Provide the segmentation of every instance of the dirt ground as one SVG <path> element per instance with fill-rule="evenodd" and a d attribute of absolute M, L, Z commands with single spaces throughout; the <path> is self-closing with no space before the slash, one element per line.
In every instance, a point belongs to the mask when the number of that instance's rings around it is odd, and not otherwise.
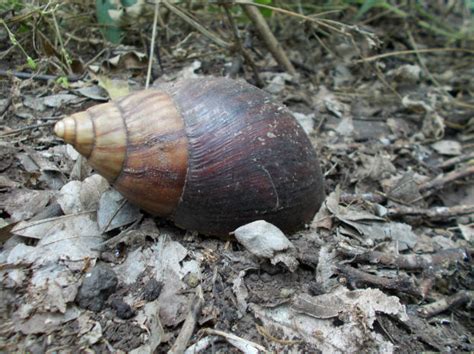
<path fill-rule="evenodd" d="M 473 303 L 474 169 L 474 15 L 468 1 L 387 2 L 385 7 L 356 6 L 351 1 L 297 2 L 299 6 L 273 1 L 263 18 L 291 64 L 285 65 L 272 52 L 263 32 L 239 5 L 160 5 L 150 80 L 153 84 L 215 75 L 241 79 L 260 87 L 289 108 L 309 136 L 320 160 L 327 197 L 311 223 L 297 233 L 285 235 L 273 229 L 252 229 L 258 238 L 248 245 L 238 234 L 225 238 L 209 237 L 178 228 L 169 221 L 153 216 L 128 203 L 71 148 L 53 134 L 53 124 L 65 116 L 145 88 L 155 5 L 129 8 L 121 21 L 123 40 L 117 44 L 107 43 L 96 21 L 93 3 L 63 2 L 59 7 L 27 3 L 2 12 L 0 21 L 0 310 L 0 349 L 5 352 L 175 352 L 387 352 L 469 352 L 474 350 L 472 313 Z"/>

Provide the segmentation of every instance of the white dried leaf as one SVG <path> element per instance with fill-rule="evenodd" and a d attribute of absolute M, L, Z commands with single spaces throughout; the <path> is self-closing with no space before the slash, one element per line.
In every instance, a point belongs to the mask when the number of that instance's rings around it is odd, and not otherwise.
<path fill-rule="evenodd" d="M 282 332 L 285 338 L 291 338 L 298 337 L 311 344 L 323 352 L 349 352 L 374 351 L 388 353 L 393 352 L 393 345 L 385 339 L 373 329 L 373 324 L 376 318 L 376 313 L 383 313 L 393 315 L 405 322 L 408 318 L 405 309 L 397 297 L 386 295 L 378 289 L 369 289 L 350 291 L 341 287 L 331 293 L 313 297 L 306 295 L 302 295 L 292 304 L 286 303 L 276 307 L 265 308 L 252 303 L 251 307 L 256 317 L 260 319 L 270 332 L 276 328 Z M 344 318 L 343 324 L 337 324 L 332 320 L 336 316 Z M 367 343 L 371 343 L 371 348 L 366 347 Z"/>
<path fill-rule="evenodd" d="M 300 124 L 306 133 L 309 134 L 313 132 L 314 130 L 314 122 L 315 114 L 313 113 L 309 114 L 305 114 L 296 112 L 292 112 L 292 114 Z"/>
<path fill-rule="evenodd" d="M 130 351 L 129 354 L 143 354 L 154 353 L 156 349 L 163 339 L 165 334 L 159 316 L 160 302 L 156 301 L 152 301 L 145 304 L 145 306 L 140 310 L 135 319 L 136 322 L 147 329 L 148 338 L 143 345 Z"/>
<path fill-rule="evenodd" d="M 63 186 L 60 191 L 60 194 L 57 199 L 63 211 L 66 215 L 88 211 L 97 210 L 99 204 L 99 200 L 103 192 L 109 188 L 109 184 L 104 178 L 97 174 L 87 177 L 84 181 L 72 181 Z"/>
<path fill-rule="evenodd" d="M 37 214 L 45 208 L 54 194 L 54 192 L 50 191 L 19 189 L 3 195 L 3 199 L 0 203 L 0 208 L 8 212 L 12 222 L 29 219 L 30 218 Z"/>
<path fill-rule="evenodd" d="M 139 208 L 125 201 L 125 198 L 120 193 L 113 189 L 110 189 L 103 192 L 100 198 L 97 213 L 98 223 L 100 228 L 103 232 L 107 232 L 125 225 L 127 225 L 139 219 L 141 215 Z"/>
<path fill-rule="evenodd" d="M 336 250 L 324 245 L 320 248 L 318 262 L 316 270 L 316 281 L 321 285 L 323 290 L 329 290 L 334 282 L 338 281 L 332 278 L 335 273 L 335 269 Z"/>
<path fill-rule="evenodd" d="M 127 257 L 124 262 L 114 267 L 114 270 L 121 282 L 128 285 L 135 283 L 140 275 L 142 274 L 146 267 L 147 262 L 148 258 L 154 256 L 152 253 L 142 249 L 143 248 L 139 248 L 128 253 Z"/>
<path fill-rule="evenodd" d="M 14 321 L 15 330 L 27 335 L 30 334 L 46 333 L 50 333 L 57 329 L 66 323 L 75 319 L 80 315 L 80 311 L 77 307 L 73 306 L 68 308 L 65 314 L 57 313 L 36 313 L 26 321 Z"/>
<path fill-rule="evenodd" d="M 442 140 L 432 144 L 431 147 L 439 153 L 443 155 L 452 156 L 456 156 L 461 154 L 462 152 L 462 146 L 458 141 L 448 140 Z"/>
<path fill-rule="evenodd" d="M 44 97 L 43 100 L 45 106 L 53 108 L 58 108 L 68 104 L 76 104 L 80 103 L 83 99 L 75 95 L 71 94 L 64 93 L 57 94 Z"/>
<path fill-rule="evenodd" d="M 49 264 L 35 270 L 31 279 L 27 294 L 23 301 L 27 301 L 35 305 L 35 310 L 42 312 L 59 312 L 65 314 L 68 304 L 73 302 L 76 296 L 80 284 L 78 283 L 76 278 L 69 268 L 63 265 L 53 264 Z"/>
<path fill-rule="evenodd" d="M 470 242 L 474 239 L 474 225 L 470 224 L 459 224 L 458 222 L 458 226 L 464 239 Z"/>
<path fill-rule="evenodd" d="M 275 226 L 263 220 L 258 220 L 237 228 L 234 232 L 236 239 L 250 252 L 258 257 L 271 258 L 278 252 L 293 248 L 293 244 L 289 241 L 281 230 Z"/>
<path fill-rule="evenodd" d="M 238 308 L 242 315 L 246 312 L 248 304 L 247 303 L 246 298 L 247 300 L 249 294 L 248 291 L 247 287 L 246 287 L 244 278 L 246 274 L 246 271 L 240 271 L 237 277 L 233 280 L 233 284 L 232 289 L 236 297 Z"/>
<path fill-rule="evenodd" d="M 49 262 L 56 262 L 61 259 L 75 269 L 81 270 L 87 260 L 96 258 L 99 254 L 98 249 L 103 239 L 95 219 L 95 212 L 70 215 L 29 222 L 20 222 L 12 229 L 11 233 L 20 236 L 38 239 L 40 240 L 35 248 L 21 244 L 14 247 L 10 252 L 8 258 L 8 263 L 13 264 L 21 262 L 41 264 L 45 264 Z"/>

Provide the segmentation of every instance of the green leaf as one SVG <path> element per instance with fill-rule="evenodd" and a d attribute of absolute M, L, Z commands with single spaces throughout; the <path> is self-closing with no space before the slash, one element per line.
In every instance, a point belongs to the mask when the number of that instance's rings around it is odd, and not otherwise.
<path fill-rule="evenodd" d="M 271 17 L 272 13 L 272 11 L 271 9 L 263 8 L 259 8 L 260 11 L 264 17 Z M 253 2 L 258 3 L 264 5 L 271 5 L 272 1 L 273 0 L 256 0 Z"/>
<path fill-rule="evenodd" d="M 18 0 L 11 0 L 9 1 L 0 1 L 0 11 L 9 11 L 11 10 L 18 11 L 22 10 L 24 6 L 23 7 L 22 1 Z"/>
<path fill-rule="evenodd" d="M 63 87 L 63 88 L 67 89 L 69 86 L 69 81 L 67 77 L 65 76 L 61 76 L 56 79 L 56 83 Z"/>
<path fill-rule="evenodd" d="M 35 60 L 28 56 L 27 59 L 27 63 L 30 68 L 30 69 L 35 70 L 36 70 L 37 66 L 37 62 L 36 64 Z"/>
<path fill-rule="evenodd" d="M 98 22 L 103 28 L 104 35 L 107 40 L 114 44 L 120 44 L 122 37 L 122 32 L 119 26 L 119 21 L 111 17 L 108 10 L 116 10 L 115 4 L 112 4 L 110 0 L 96 0 L 96 14 Z"/>
<path fill-rule="evenodd" d="M 363 15 L 377 5 L 380 5 L 381 1 L 379 0 L 365 0 L 365 1 L 359 10 L 355 17 L 356 21 L 357 20 L 361 19 Z"/>

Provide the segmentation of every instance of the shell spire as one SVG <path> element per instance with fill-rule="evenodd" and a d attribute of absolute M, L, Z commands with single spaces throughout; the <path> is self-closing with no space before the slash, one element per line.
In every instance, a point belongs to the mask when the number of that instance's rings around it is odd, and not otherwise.
<path fill-rule="evenodd" d="M 110 102 L 90 108 L 85 111 L 74 114 L 65 118 L 57 123 L 54 128 L 55 134 L 70 144 L 82 155 L 87 158 L 91 166 L 111 183 L 113 183 L 120 173 L 126 153 L 126 129 L 120 111 L 114 103 Z"/>
<path fill-rule="evenodd" d="M 94 143 L 93 125 L 87 112 L 80 112 L 67 117 L 55 124 L 54 131 L 56 135 L 67 143 L 73 145 L 80 154 L 86 157 L 89 157 L 92 151 Z"/>

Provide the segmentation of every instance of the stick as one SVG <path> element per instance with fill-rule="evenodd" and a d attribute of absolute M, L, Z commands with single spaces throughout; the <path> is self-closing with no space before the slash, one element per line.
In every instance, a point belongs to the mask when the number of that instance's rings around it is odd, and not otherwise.
<path fill-rule="evenodd" d="M 5 104 L 1 109 L 0 107 L 0 117 L 3 116 L 4 113 L 6 113 L 12 102 L 12 98 L 10 95 L 7 99 L 7 100 Z"/>
<path fill-rule="evenodd" d="M 230 48 L 230 44 L 226 42 L 191 18 L 179 9 L 171 4 L 167 0 L 162 0 L 163 5 L 164 5 L 172 12 L 193 27 L 202 34 L 209 39 L 219 46 L 225 48 Z"/>
<path fill-rule="evenodd" d="M 436 221 L 448 219 L 459 216 L 474 213 L 474 205 L 458 205 L 460 206 L 446 207 L 437 207 L 426 209 L 416 207 L 400 206 L 387 209 L 387 217 L 413 216 L 421 216 L 428 219 Z"/>
<path fill-rule="evenodd" d="M 256 80 L 257 86 L 262 87 L 264 86 L 263 82 L 260 77 L 256 66 L 252 58 L 248 52 L 247 52 L 243 46 L 239 36 L 238 29 L 234 21 L 231 13 L 227 5 L 223 5 L 225 11 L 229 21 L 231 27 L 233 32 L 236 45 L 242 54 L 246 62 L 251 66 L 255 80 Z"/>
<path fill-rule="evenodd" d="M 418 309 L 418 313 L 423 317 L 427 318 L 432 317 L 442 312 L 465 304 L 474 300 L 474 291 L 467 291 L 463 290 L 458 292 L 455 294 L 432 303 L 422 306 Z"/>
<path fill-rule="evenodd" d="M 180 354 L 184 352 L 189 341 L 193 333 L 203 305 L 204 301 L 202 289 L 200 285 L 196 288 L 196 295 L 192 301 L 190 310 L 186 319 L 178 336 L 169 353 L 174 354 Z"/>
<path fill-rule="evenodd" d="M 437 166 L 438 168 L 443 169 L 447 168 L 468 160 L 474 159 L 474 152 L 469 153 L 465 154 L 446 160 Z"/>
<path fill-rule="evenodd" d="M 215 341 L 219 340 L 219 336 L 208 336 L 201 339 L 189 347 L 185 350 L 184 354 L 191 354 L 204 353 L 204 349 L 205 350 L 211 346 Z"/>
<path fill-rule="evenodd" d="M 340 197 L 340 202 L 346 204 L 361 203 L 359 202 L 366 201 L 371 203 L 375 203 L 379 204 L 383 203 L 386 199 L 386 197 L 382 195 L 374 193 L 351 194 L 349 194 L 351 193 L 342 193 Z"/>
<path fill-rule="evenodd" d="M 441 174 L 429 181 L 420 185 L 419 188 L 420 192 L 426 192 L 425 197 L 430 195 L 436 191 L 443 188 L 445 185 L 462 178 L 467 177 L 474 174 L 474 165 L 472 166 L 464 167 L 450 172 L 445 175 Z"/>
<path fill-rule="evenodd" d="M 150 48 L 149 60 L 147 72 L 146 83 L 145 88 L 148 89 L 150 81 L 151 76 L 151 72 L 153 59 L 155 42 L 157 27 L 157 22 L 159 10 L 159 6 L 160 2 L 161 1 L 155 0 L 155 8 L 152 33 Z"/>
<path fill-rule="evenodd" d="M 359 253 L 356 250 L 345 247 L 340 247 L 337 251 L 339 253 L 352 258 L 350 262 L 378 264 L 391 268 L 395 268 L 415 271 L 416 270 L 422 270 L 434 267 L 448 268 L 454 264 L 466 261 L 469 257 L 466 251 L 460 248 L 443 250 L 433 254 L 418 254 L 400 255 L 392 254 L 376 251 L 371 251 Z"/>
<path fill-rule="evenodd" d="M 329 30 L 334 31 L 341 35 L 350 36 L 348 32 L 349 30 L 354 28 L 354 26 L 350 26 L 340 22 L 326 19 L 320 19 L 308 16 L 280 8 L 263 4 L 253 2 L 252 0 L 234 0 L 235 4 L 244 5 L 249 5 L 262 8 L 268 9 L 272 11 L 295 17 L 303 20 L 314 23 L 320 27 L 325 28 Z"/>
<path fill-rule="evenodd" d="M 223 337 L 230 343 L 245 353 L 253 353 L 257 354 L 260 352 L 265 353 L 267 352 L 266 348 L 256 343 L 242 338 L 235 335 L 231 333 L 227 333 L 222 331 L 208 328 L 203 330 L 208 334 L 214 335 L 218 335 Z"/>
<path fill-rule="evenodd" d="M 0 76 L 6 76 L 4 77 L 14 76 L 23 79 L 27 79 L 42 80 L 46 81 L 51 80 L 56 80 L 63 76 L 57 75 L 38 74 L 34 73 L 22 72 L 6 70 L 0 70 Z M 82 77 L 83 76 L 69 75 L 66 77 L 69 82 L 75 82 L 79 81 Z"/>
<path fill-rule="evenodd" d="M 24 131 L 29 130 L 33 130 L 40 127 L 47 126 L 51 126 L 55 124 L 55 122 L 45 122 L 47 123 L 43 123 L 27 126 L 17 129 L 5 133 L 0 135 L 0 139 L 1 138 L 18 133 Z"/>
<path fill-rule="evenodd" d="M 405 293 L 419 297 L 423 297 L 421 290 L 420 290 L 410 278 L 406 277 L 398 277 L 390 278 L 373 275 L 347 265 L 339 264 L 337 267 L 338 272 L 343 275 L 347 277 L 349 281 L 354 283 L 358 282 L 367 285 L 372 285 L 381 288 L 399 291 Z"/>
<path fill-rule="evenodd" d="M 258 8 L 253 5 L 241 5 L 246 14 L 256 27 L 259 34 L 266 45 L 268 49 L 272 54 L 275 59 L 286 71 L 292 75 L 296 75 L 296 71 L 294 67 L 289 60 L 281 46 L 271 31 L 266 21 L 263 16 L 258 9 Z"/>
<path fill-rule="evenodd" d="M 470 50 L 462 48 L 421 48 L 417 50 L 404 50 L 386 53 L 381 54 L 368 57 L 355 61 L 355 63 L 369 62 L 372 61 L 388 57 L 395 56 L 406 55 L 420 53 L 448 52 L 461 52 L 470 53 L 474 54 L 474 50 Z"/>

